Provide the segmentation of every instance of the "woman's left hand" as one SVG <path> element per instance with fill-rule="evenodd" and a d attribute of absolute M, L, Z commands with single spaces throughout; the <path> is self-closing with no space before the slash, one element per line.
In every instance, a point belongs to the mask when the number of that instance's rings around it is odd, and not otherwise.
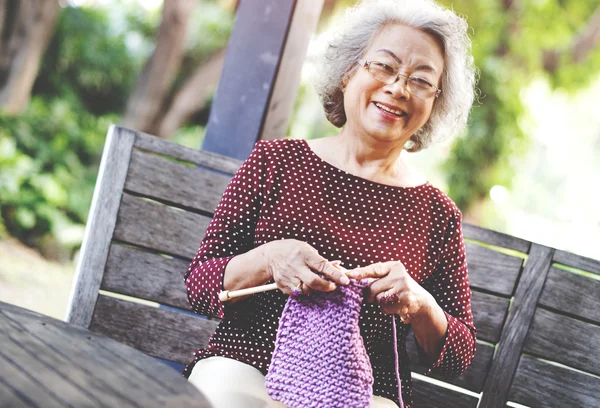
<path fill-rule="evenodd" d="M 407 272 L 403 264 L 399 261 L 389 261 L 347 271 L 347 276 L 356 279 L 373 279 L 366 289 L 365 296 L 366 301 L 370 302 L 377 301 L 384 313 L 389 314 L 397 314 L 405 324 L 416 320 L 430 312 L 435 301 L 430 293 L 415 281 Z"/>

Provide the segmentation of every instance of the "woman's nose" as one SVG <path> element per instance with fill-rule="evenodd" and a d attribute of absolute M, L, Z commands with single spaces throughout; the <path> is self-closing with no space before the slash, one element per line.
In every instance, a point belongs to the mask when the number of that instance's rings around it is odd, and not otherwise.
<path fill-rule="evenodd" d="M 388 93 L 395 99 L 408 99 L 410 95 L 407 84 L 407 79 L 401 76 L 400 76 L 397 81 L 391 84 L 385 86 L 385 91 Z"/>

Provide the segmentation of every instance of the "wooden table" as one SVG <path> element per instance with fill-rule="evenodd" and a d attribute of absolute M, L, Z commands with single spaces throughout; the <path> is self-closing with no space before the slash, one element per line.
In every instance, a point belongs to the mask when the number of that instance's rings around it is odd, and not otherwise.
<path fill-rule="evenodd" d="M 98 334 L 79 327 L 8 304 L 0 302 L 0 407 L 139 407 L 150 408 L 154 407 L 185 408 L 189 407 L 210 408 L 209 404 L 203 395 L 177 372 L 164 364 L 132 348 Z"/>

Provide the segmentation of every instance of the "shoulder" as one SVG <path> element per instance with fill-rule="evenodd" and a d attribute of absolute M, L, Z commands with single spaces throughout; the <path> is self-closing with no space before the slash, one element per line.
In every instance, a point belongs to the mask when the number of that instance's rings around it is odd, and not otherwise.
<path fill-rule="evenodd" d="M 283 163 L 289 163 L 295 160 L 303 161 L 306 157 L 308 150 L 305 140 L 295 139 L 275 139 L 273 140 L 261 140 L 256 143 L 250 157 L 254 157 L 267 164 L 277 165 Z"/>
<path fill-rule="evenodd" d="M 444 192 L 440 189 L 428 183 L 422 191 L 422 194 L 426 202 L 423 204 L 426 204 L 434 214 L 434 218 L 436 218 L 444 224 L 451 227 L 455 227 L 462 222 L 462 213 L 454 201 Z"/>

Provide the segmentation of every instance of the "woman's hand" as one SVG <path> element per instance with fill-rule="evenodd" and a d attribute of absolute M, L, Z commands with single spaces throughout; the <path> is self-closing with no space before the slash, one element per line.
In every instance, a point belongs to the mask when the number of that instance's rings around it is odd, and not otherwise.
<path fill-rule="evenodd" d="M 403 264 L 398 261 L 389 261 L 391 262 L 378 263 L 348 271 L 347 276 L 356 279 L 373 279 L 366 289 L 365 298 L 368 302 L 377 301 L 384 313 L 389 314 L 398 314 L 404 323 L 417 320 L 424 316 L 431 314 L 432 308 L 437 305 L 431 294 L 415 281 L 407 272 Z"/>
<path fill-rule="evenodd" d="M 304 242 L 293 239 L 270 241 L 259 247 L 266 266 L 268 275 L 276 282 L 279 289 L 286 294 L 308 294 L 311 290 L 326 292 L 332 291 L 337 288 L 336 284 L 348 285 L 349 280 L 340 270 L 336 268 L 326 259 L 317 253 L 316 249 Z M 329 278 L 332 282 L 328 281 L 324 277 Z"/>

